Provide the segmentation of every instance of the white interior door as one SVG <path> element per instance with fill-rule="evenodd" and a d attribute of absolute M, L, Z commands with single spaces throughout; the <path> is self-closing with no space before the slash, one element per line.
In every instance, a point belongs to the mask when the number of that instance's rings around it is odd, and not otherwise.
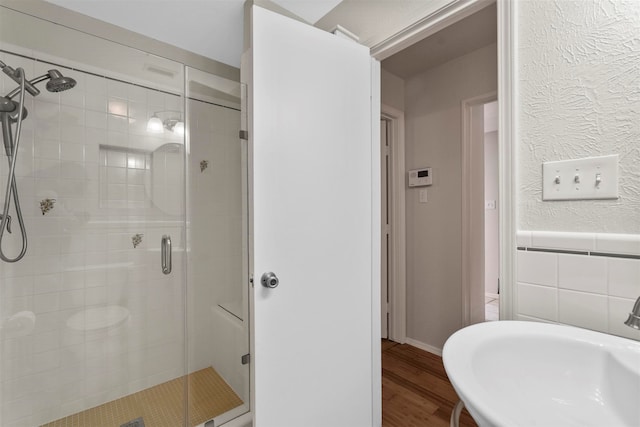
<path fill-rule="evenodd" d="M 249 84 L 249 127 L 251 155 L 252 237 L 254 285 L 253 304 L 254 417 L 256 427 L 367 427 L 379 424 L 380 399 L 379 339 L 380 335 L 379 246 L 380 239 L 379 152 L 379 97 L 372 98 L 372 80 L 379 79 L 377 63 L 370 59 L 368 48 L 258 7 L 252 6 L 251 51 L 243 73 Z M 272 289 L 261 286 L 261 274 L 270 270 L 279 277 L 279 285 Z"/>

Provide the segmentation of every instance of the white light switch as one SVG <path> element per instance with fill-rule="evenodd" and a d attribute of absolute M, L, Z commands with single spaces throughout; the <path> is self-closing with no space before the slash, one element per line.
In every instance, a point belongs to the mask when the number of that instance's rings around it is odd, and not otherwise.
<path fill-rule="evenodd" d="M 426 189 L 422 189 L 420 190 L 419 191 L 419 202 L 422 203 L 427 203 L 427 191 Z"/>
<path fill-rule="evenodd" d="M 618 155 L 607 156 L 561 161 L 547 162 L 543 163 L 543 200 L 608 199 L 618 199 Z"/>

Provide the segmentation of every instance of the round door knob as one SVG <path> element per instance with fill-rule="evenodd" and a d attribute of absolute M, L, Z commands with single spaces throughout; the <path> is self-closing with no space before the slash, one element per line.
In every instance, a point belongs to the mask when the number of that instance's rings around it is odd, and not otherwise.
<path fill-rule="evenodd" d="M 270 272 L 268 272 L 263 274 L 261 278 L 261 282 L 264 287 L 270 288 L 274 288 L 278 286 L 279 282 L 279 280 L 275 274 L 276 273 Z"/>

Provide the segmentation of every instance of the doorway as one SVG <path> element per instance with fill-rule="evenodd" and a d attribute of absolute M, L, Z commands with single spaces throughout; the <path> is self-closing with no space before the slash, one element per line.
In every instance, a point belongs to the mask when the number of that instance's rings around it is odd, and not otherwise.
<path fill-rule="evenodd" d="M 406 339 L 406 271 L 405 225 L 404 128 L 404 113 L 399 109 L 383 104 L 380 120 L 381 174 L 381 329 L 381 337 L 399 343 L 404 343 Z"/>
<path fill-rule="evenodd" d="M 400 191 L 406 196 L 405 211 L 406 231 L 405 235 L 406 261 L 402 267 L 406 269 L 406 343 L 439 355 L 448 336 L 471 322 L 485 321 L 484 283 L 477 293 L 478 308 L 472 313 L 471 297 L 465 289 L 471 273 L 463 267 L 466 247 L 462 235 L 476 229 L 466 224 L 463 190 L 464 171 L 462 147 L 463 133 L 463 101 L 487 93 L 497 94 L 497 20 L 495 3 L 466 16 L 382 61 L 382 104 L 391 105 L 403 112 L 406 126 L 405 165 Z M 408 187 L 406 170 L 430 168 L 432 184 L 421 187 Z M 484 282 L 484 265 L 478 278 Z M 481 192 L 480 208 L 484 210 L 484 200 Z M 485 181 L 481 174 L 480 185 Z"/>
<path fill-rule="evenodd" d="M 499 221 L 498 154 L 497 97 L 495 91 L 462 101 L 463 134 L 462 139 L 462 228 L 463 312 L 465 325 L 491 320 L 499 320 Z"/>
<path fill-rule="evenodd" d="M 483 140 L 484 150 L 484 245 L 485 271 L 484 286 L 485 300 L 485 321 L 499 321 L 499 222 L 498 207 L 500 202 L 499 197 L 498 152 L 498 105 L 497 100 L 483 105 L 484 119 L 484 136 Z"/>

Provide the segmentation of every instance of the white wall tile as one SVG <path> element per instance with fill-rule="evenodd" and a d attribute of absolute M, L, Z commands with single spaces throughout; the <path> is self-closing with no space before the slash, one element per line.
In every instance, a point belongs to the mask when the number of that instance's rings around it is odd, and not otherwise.
<path fill-rule="evenodd" d="M 107 129 L 107 114 L 102 112 L 86 110 L 85 113 L 85 123 L 87 127 L 99 129 Z"/>
<path fill-rule="evenodd" d="M 81 289 L 85 286 L 84 265 L 79 265 L 76 267 L 68 267 L 68 269 L 62 273 L 62 279 L 60 287 L 60 291 L 67 291 Z M 75 271 L 68 271 L 73 270 Z"/>
<path fill-rule="evenodd" d="M 38 275 L 34 276 L 34 293 L 36 294 L 49 293 L 58 291 L 60 286 L 61 277 L 61 273 L 50 273 L 52 274 Z"/>
<path fill-rule="evenodd" d="M 1 293 L 1 298 L 11 298 L 28 296 L 33 294 L 34 282 L 34 278 L 31 276 L 26 276 L 20 277 L 9 278 L 2 280 L 2 287 L 0 287 Z"/>
<path fill-rule="evenodd" d="M 126 99 L 124 99 L 113 97 L 108 97 L 108 112 L 110 115 L 123 116 L 125 117 L 128 116 L 128 103 Z"/>
<path fill-rule="evenodd" d="M 78 289 L 80 290 L 65 291 L 59 293 L 60 297 L 60 310 L 79 308 L 83 307 L 85 300 L 85 289 Z"/>
<path fill-rule="evenodd" d="M 128 89 L 130 85 L 122 82 L 108 79 L 107 82 L 107 92 L 108 96 L 112 97 L 116 97 L 124 99 L 127 99 L 129 89 Z"/>
<path fill-rule="evenodd" d="M 34 143 L 34 154 L 37 158 L 57 160 L 60 156 L 60 149 L 58 140 L 40 139 L 36 139 Z"/>
<path fill-rule="evenodd" d="M 121 132 L 108 130 L 107 135 L 107 143 L 110 145 L 120 147 L 127 147 L 129 141 L 127 132 Z"/>
<path fill-rule="evenodd" d="M 608 258 L 608 269 L 609 295 L 614 296 L 634 299 L 640 296 L 640 259 Z"/>
<path fill-rule="evenodd" d="M 83 107 L 78 108 L 73 106 L 64 105 L 60 107 L 59 121 L 64 125 L 60 129 L 71 127 L 84 126 L 85 116 L 85 111 Z"/>
<path fill-rule="evenodd" d="M 558 298 L 557 293 L 557 289 L 551 287 L 531 285 L 522 283 L 518 283 L 518 311 L 520 314 L 553 321 L 557 321 Z"/>
<path fill-rule="evenodd" d="M 58 331 L 50 331 L 48 332 L 41 333 L 34 336 L 34 353 L 38 353 L 50 351 L 59 348 L 61 343 Z"/>
<path fill-rule="evenodd" d="M 139 86 L 133 85 L 128 85 L 128 100 L 140 103 L 146 104 L 148 90 Z"/>
<path fill-rule="evenodd" d="M 540 252 L 522 251 L 517 251 L 517 281 L 520 282 L 549 286 L 557 286 L 558 276 L 557 254 Z"/>
<path fill-rule="evenodd" d="M 595 234 L 591 233 L 556 232 L 537 231 L 531 231 L 532 241 L 532 246 L 538 248 L 569 250 L 580 250 L 593 251 L 595 248 Z"/>
<path fill-rule="evenodd" d="M 559 289 L 558 294 L 558 322 L 603 332 L 608 332 L 608 296 Z"/>
<path fill-rule="evenodd" d="M 128 118 L 125 116 L 113 115 L 115 114 L 108 114 L 108 130 L 110 131 L 124 133 L 126 134 L 128 132 L 129 126 Z"/>
<path fill-rule="evenodd" d="M 612 334 L 640 341 L 640 331 L 629 327 L 624 324 L 633 308 L 635 303 L 635 299 L 609 297 L 608 302 L 609 329 L 608 332 Z"/>
<path fill-rule="evenodd" d="M 85 305 L 89 306 L 96 305 L 104 305 L 107 300 L 107 290 L 105 286 L 100 286 L 96 287 L 87 288 L 85 292 Z"/>
<path fill-rule="evenodd" d="M 581 255 L 559 254 L 559 278 L 558 285 L 560 288 L 577 290 L 585 292 L 590 292 L 603 294 L 607 294 L 607 258 Z"/>
<path fill-rule="evenodd" d="M 85 108 L 88 110 L 100 112 L 105 113 L 107 110 L 107 98 L 105 94 L 86 93 L 85 98 Z"/>
<path fill-rule="evenodd" d="M 85 75 L 85 91 L 88 93 L 98 94 L 106 97 L 107 91 L 107 81 L 105 78 L 91 75 Z"/>
<path fill-rule="evenodd" d="M 596 239 L 596 251 L 599 252 L 623 254 L 640 255 L 640 234 L 597 234 Z"/>
<path fill-rule="evenodd" d="M 84 124 L 80 126 L 67 125 L 61 126 L 60 133 L 60 140 L 62 141 L 75 143 L 80 144 L 84 143 L 85 139 L 85 128 Z"/>
<path fill-rule="evenodd" d="M 107 136 L 106 127 L 101 129 L 99 128 L 95 128 L 85 127 L 85 139 L 86 143 L 91 144 L 96 146 L 96 151 L 99 144 L 106 144 L 107 140 Z"/>
<path fill-rule="evenodd" d="M 65 161 L 76 162 L 80 162 L 84 161 L 84 145 L 75 143 L 67 142 L 60 142 L 60 160 Z"/>
<path fill-rule="evenodd" d="M 51 293 L 46 293 L 35 295 L 33 300 L 34 302 L 34 307 L 33 309 L 36 314 L 58 311 L 60 306 L 59 305 L 59 296 L 58 292 L 49 292 Z"/>
<path fill-rule="evenodd" d="M 48 179 L 53 178 L 58 178 L 60 174 L 59 160 L 39 159 L 35 159 L 35 173 L 38 178 L 44 178 Z"/>
<path fill-rule="evenodd" d="M 73 90 L 68 90 L 60 93 L 60 103 L 63 105 L 76 107 L 80 108 L 84 108 L 85 98 L 85 94 L 77 85 Z"/>

